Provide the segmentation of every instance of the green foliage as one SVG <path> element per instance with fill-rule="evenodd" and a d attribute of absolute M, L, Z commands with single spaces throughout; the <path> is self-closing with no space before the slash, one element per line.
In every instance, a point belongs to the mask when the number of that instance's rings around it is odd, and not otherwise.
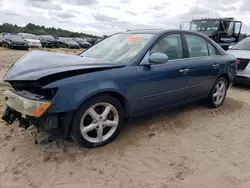
<path fill-rule="evenodd" d="M 4 24 L 0 25 L 0 32 L 18 33 L 22 32 L 23 33 L 29 33 L 37 35 L 49 35 L 63 37 L 92 37 L 94 38 L 98 36 L 96 36 L 88 34 L 76 32 L 72 32 L 67 30 L 57 29 L 53 27 L 49 27 L 41 26 L 30 23 L 28 24 L 24 27 L 17 26 L 15 23 L 15 25 L 7 23 L 2 23 Z"/>
<path fill-rule="evenodd" d="M 240 34 L 240 39 L 238 40 L 241 40 L 247 37 L 247 34 L 243 33 L 244 34 Z"/>

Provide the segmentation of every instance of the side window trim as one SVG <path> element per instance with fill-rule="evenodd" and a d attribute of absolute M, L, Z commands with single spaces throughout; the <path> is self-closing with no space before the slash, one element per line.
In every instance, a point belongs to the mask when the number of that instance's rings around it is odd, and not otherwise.
<path fill-rule="evenodd" d="M 208 45 L 208 41 L 206 40 L 205 39 L 206 43 L 206 44 L 208 52 L 208 56 L 210 56 L 210 50 Z"/>

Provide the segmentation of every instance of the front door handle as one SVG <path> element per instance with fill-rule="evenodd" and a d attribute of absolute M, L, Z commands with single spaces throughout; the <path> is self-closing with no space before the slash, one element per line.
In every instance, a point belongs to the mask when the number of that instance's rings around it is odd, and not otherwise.
<path fill-rule="evenodd" d="M 181 69 L 180 72 L 181 73 L 184 75 L 188 72 L 189 72 L 189 69 Z"/>
<path fill-rule="evenodd" d="M 219 67 L 221 65 L 217 64 L 213 64 L 213 68 L 215 68 L 215 69 Z"/>

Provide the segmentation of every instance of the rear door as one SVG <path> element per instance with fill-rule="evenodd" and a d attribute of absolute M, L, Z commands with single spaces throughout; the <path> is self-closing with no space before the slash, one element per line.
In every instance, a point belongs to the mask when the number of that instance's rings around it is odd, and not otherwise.
<path fill-rule="evenodd" d="M 185 40 L 187 48 L 188 57 L 190 57 L 186 59 L 186 66 L 189 70 L 188 74 L 190 78 L 189 80 L 192 84 L 192 86 L 189 91 L 192 98 L 198 98 L 208 93 L 211 86 L 213 84 L 219 73 L 220 67 L 221 56 L 215 47 L 205 38 L 199 35 L 189 33 L 185 33 L 184 35 L 186 40 Z"/>

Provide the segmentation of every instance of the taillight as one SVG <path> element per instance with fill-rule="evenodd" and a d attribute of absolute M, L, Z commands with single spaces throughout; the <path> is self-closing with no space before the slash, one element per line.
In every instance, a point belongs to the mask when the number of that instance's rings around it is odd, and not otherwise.
<path fill-rule="evenodd" d="M 240 62 L 240 60 L 236 59 L 235 62 L 235 63 L 237 66 Z"/>

